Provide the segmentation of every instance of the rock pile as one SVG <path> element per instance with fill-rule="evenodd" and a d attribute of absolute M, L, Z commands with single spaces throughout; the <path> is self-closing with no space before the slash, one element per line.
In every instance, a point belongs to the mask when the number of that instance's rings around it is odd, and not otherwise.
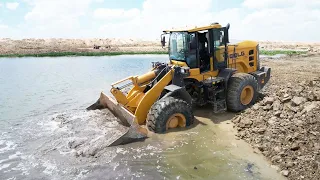
<path fill-rule="evenodd" d="M 233 122 L 238 132 L 237 136 L 245 140 L 269 159 L 272 163 L 282 174 L 290 179 L 320 179 L 320 77 L 309 82 L 302 82 L 299 84 L 285 84 L 274 87 L 267 88 L 266 96 L 263 98 L 253 106 L 234 118 Z"/>

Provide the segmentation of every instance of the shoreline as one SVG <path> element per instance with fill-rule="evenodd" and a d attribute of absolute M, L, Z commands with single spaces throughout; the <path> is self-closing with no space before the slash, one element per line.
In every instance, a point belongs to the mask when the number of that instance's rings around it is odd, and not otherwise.
<path fill-rule="evenodd" d="M 167 54 L 167 48 L 162 48 L 160 40 L 123 39 L 116 39 L 112 38 L 100 39 L 97 38 L 93 39 L 64 39 L 60 38 L 46 39 L 28 39 L 16 40 L 5 38 L 0 38 L 0 57 L 50 57 L 73 56 L 106 56 L 121 55 L 144 54 Z M 284 42 L 258 41 L 260 49 L 260 54 L 265 55 L 270 55 L 270 56 L 278 54 L 294 55 L 307 54 L 320 54 L 320 43 L 300 43 Z"/>
<path fill-rule="evenodd" d="M 169 53 L 166 51 L 98 51 L 94 52 L 90 51 L 84 52 L 86 51 L 79 52 L 73 51 L 75 52 L 69 51 L 71 52 L 52 52 L 40 53 L 14 54 L 0 54 L 0 58 L 8 58 L 35 57 L 59 57 L 80 56 L 109 56 L 128 55 L 165 55 Z M 284 50 L 260 50 L 260 55 L 274 56 L 275 55 L 282 54 L 290 56 L 308 54 L 308 51 L 285 50 Z"/>

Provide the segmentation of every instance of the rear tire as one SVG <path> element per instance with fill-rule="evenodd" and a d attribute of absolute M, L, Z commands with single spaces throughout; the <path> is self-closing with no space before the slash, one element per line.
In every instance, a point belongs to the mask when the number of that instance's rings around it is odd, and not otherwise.
<path fill-rule="evenodd" d="M 256 102 L 258 96 L 257 87 L 257 82 L 255 78 L 252 75 L 244 73 L 237 73 L 230 77 L 228 84 L 227 97 L 227 104 L 228 110 L 235 112 L 238 112 L 243 110 L 252 105 Z"/>
<path fill-rule="evenodd" d="M 177 120 L 178 124 L 174 122 L 172 123 L 171 128 L 176 125 L 180 127 L 190 126 L 194 122 L 194 118 L 191 106 L 186 102 L 180 99 L 178 99 L 171 97 L 166 97 L 154 103 L 154 104 L 149 111 L 147 118 L 147 122 L 146 123 L 149 130 L 156 133 L 164 133 L 170 128 L 169 125 L 172 120 L 172 117 L 177 117 Z"/>

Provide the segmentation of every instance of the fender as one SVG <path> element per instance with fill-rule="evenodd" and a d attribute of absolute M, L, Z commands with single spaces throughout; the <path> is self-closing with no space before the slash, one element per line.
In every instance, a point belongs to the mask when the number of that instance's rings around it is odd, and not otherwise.
<path fill-rule="evenodd" d="M 170 97 L 168 96 L 173 97 L 186 101 L 189 105 L 192 105 L 192 98 L 188 92 L 186 91 L 185 87 L 181 87 L 176 85 L 171 84 L 167 86 L 163 89 L 165 89 L 168 91 L 170 91 L 161 98 Z"/>
<path fill-rule="evenodd" d="M 271 68 L 269 67 L 262 67 L 258 70 L 260 71 L 256 71 L 249 74 L 253 75 L 256 79 L 258 84 L 258 91 L 259 91 L 264 88 L 265 85 L 267 84 L 271 77 Z"/>
<path fill-rule="evenodd" d="M 218 77 L 220 77 L 224 78 L 225 84 L 226 89 L 228 85 L 228 81 L 229 79 L 236 71 L 235 69 L 227 68 L 223 69 L 222 68 L 219 72 Z"/>

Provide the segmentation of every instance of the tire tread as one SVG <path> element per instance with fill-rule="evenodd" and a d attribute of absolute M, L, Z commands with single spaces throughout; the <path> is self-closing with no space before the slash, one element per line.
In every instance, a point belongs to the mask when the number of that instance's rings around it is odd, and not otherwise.
<path fill-rule="evenodd" d="M 148 114 L 146 123 L 149 130 L 156 133 L 164 133 L 166 130 L 166 122 L 170 112 L 176 112 L 176 111 L 185 115 L 186 119 L 186 126 L 190 126 L 194 122 L 194 118 L 191 106 L 186 102 L 180 99 L 179 99 L 172 97 L 166 97 L 154 103 L 154 104 L 150 109 Z"/>
<path fill-rule="evenodd" d="M 227 95 L 227 106 L 229 110 L 234 112 L 238 112 L 243 110 L 254 103 L 256 101 L 257 97 L 257 82 L 255 78 L 251 75 L 246 73 L 235 73 L 230 79 L 228 84 Z M 245 106 L 241 104 L 240 99 L 241 92 L 243 87 L 247 85 L 251 85 L 253 87 L 254 91 L 254 96 L 252 100 L 249 104 Z"/>

